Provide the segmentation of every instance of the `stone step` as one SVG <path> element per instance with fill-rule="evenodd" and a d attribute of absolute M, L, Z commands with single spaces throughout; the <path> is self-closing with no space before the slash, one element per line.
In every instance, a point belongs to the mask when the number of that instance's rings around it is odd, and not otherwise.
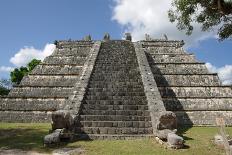
<path fill-rule="evenodd" d="M 75 131 L 76 133 L 87 134 L 133 134 L 131 135 L 136 134 L 152 134 L 153 132 L 152 128 L 122 128 L 106 127 L 82 127 L 80 128 L 76 128 Z"/>
<path fill-rule="evenodd" d="M 128 59 L 125 61 L 119 63 L 117 60 L 113 59 L 102 60 L 98 57 L 96 64 L 95 62 L 96 65 L 100 64 L 101 66 L 101 64 L 108 65 L 116 64 L 123 65 L 133 65 L 137 64 L 137 59 L 132 59 L 128 60 Z"/>
<path fill-rule="evenodd" d="M 148 60 L 151 65 L 151 62 L 162 63 L 173 63 L 177 62 L 182 63 L 186 63 L 190 62 L 192 63 L 197 62 L 194 55 L 190 55 L 186 54 L 184 55 L 168 54 L 162 54 L 164 55 L 158 54 L 159 55 L 155 54 L 157 55 L 153 54 L 155 55 L 150 55 L 150 57 L 148 57 Z"/>
<path fill-rule="evenodd" d="M 114 99 L 112 100 L 84 100 L 83 103 L 89 104 L 93 104 L 98 105 L 96 104 L 103 105 L 147 105 L 147 100 L 142 99 L 134 100 L 126 99 L 128 100 L 124 99 L 119 100 L 121 99 L 118 100 Z"/>
<path fill-rule="evenodd" d="M 79 123 L 78 126 L 83 127 L 110 127 L 127 128 L 129 127 L 134 128 L 148 128 L 152 127 L 152 126 L 151 122 L 139 121 L 80 121 L 80 125 Z"/>
<path fill-rule="evenodd" d="M 146 100 L 146 97 L 144 96 L 99 96 L 91 95 L 87 95 L 86 98 L 88 100 Z"/>
<path fill-rule="evenodd" d="M 158 87 L 159 90 L 162 97 L 177 97 L 175 98 L 182 97 L 187 97 L 185 98 L 192 97 L 213 97 L 211 98 L 220 97 L 232 97 L 232 90 L 229 86 L 227 87 L 218 86 L 212 87 L 214 86 L 210 86 L 206 87 Z"/>
<path fill-rule="evenodd" d="M 167 73 L 163 74 L 159 73 L 153 73 L 154 76 L 157 76 L 164 75 L 162 76 L 167 75 L 171 75 L 169 76 L 174 75 L 187 75 L 185 76 L 190 75 L 205 75 L 214 76 L 218 76 L 218 74 L 216 73 Z"/>
<path fill-rule="evenodd" d="M 143 91 L 137 92 L 131 92 L 123 91 L 125 92 L 117 91 L 101 91 L 103 92 L 91 91 L 91 90 L 87 92 L 86 95 L 90 95 L 101 96 L 145 96 L 145 93 Z"/>
<path fill-rule="evenodd" d="M 65 55 L 61 56 L 59 55 L 53 54 L 45 58 L 44 60 L 47 58 L 55 57 L 54 58 L 55 59 L 63 59 L 61 58 L 66 59 L 72 59 L 79 58 L 86 59 L 86 57 L 82 57 L 73 55 Z M 58 48 L 58 50 L 59 50 L 59 49 Z M 65 60 L 64 59 L 64 61 L 65 61 Z M 53 59 L 53 58 L 52 58 L 52 59 Z"/>
<path fill-rule="evenodd" d="M 83 111 L 84 110 L 106 110 L 104 111 L 109 110 L 148 110 L 148 106 L 146 105 L 104 105 L 88 104 L 82 104 Z"/>
<path fill-rule="evenodd" d="M 57 46 L 61 48 L 62 46 L 62 48 L 66 48 L 70 47 L 70 48 L 74 46 L 89 46 L 93 44 L 95 42 L 91 41 L 79 40 L 66 40 L 62 41 L 58 41 L 58 45 Z"/>
<path fill-rule="evenodd" d="M 69 64 L 75 64 L 81 66 L 83 66 L 86 61 L 87 61 L 86 57 L 74 57 L 76 56 L 69 57 L 71 56 L 67 57 L 60 57 L 48 56 L 50 57 L 46 57 L 43 62 L 43 63 L 50 64 L 62 64 L 60 65 Z"/>
<path fill-rule="evenodd" d="M 143 47 L 154 47 L 158 48 L 156 47 L 172 48 L 174 49 L 179 48 L 183 46 L 183 41 L 175 40 L 167 40 L 157 39 L 153 39 L 150 41 L 143 41 L 142 44 Z"/>
<path fill-rule="evenodd" d="M 104 75 L 105 77 L 112 76 L 123 76 L 127 77 L 127 75 L 134 75 L 139 76 L 140 74 L 140 73 L 137 69 L 135 70 L 129 69 L 123 70 L 122 68 L 118 70 L 102 70 L 104 69 L 100 70 L 102 69 L 94 70 L 92 73 L 92 75 L 99 76 L 97 75 L 101 76 Z"/>
<path fill-rule="evenodd" d="M 120 80 L 121 82 L 124 78 L 124 81 L 130 80 L 127 82 L 133 81 L 131 82 L 143 81 L 140 79 L 140 75 L 134 76 L 116 76 L 118 75 L 114 76 L 104 76 L 100 75 L 102 76 L 98 75 L 100 76 L 93 76 L 95 75 L 91 76 L 91 79 L 94 80 L 98 80 L 99 82 L 99 79 L 111 81 L 115 81 Z"/>
<path fill-rule="evenodd" d="M 140 72 L 139 68 L 124 69 L 122 69 L 122 68 L 117 70 L 113 70 L 107 69 L 107 70 L 95 68 L 92 73 L 93 74 L 97 73 L 106 74 L 124 74 L 129 73 L 127 74 L 134 73 L 140 73 Z"/>
<path fill-rule="evenodd" d="M 125 86 L 129 88 L 140 88 L 142 87 L 143 89 L 143 85 L 142 81 L 138 82 L 136 81 L 134 82 L 128 81 L 113 83 L 109 80 L 108 81 L 100 80 L 94 80 L 93 82 L 92 78 L 90 82 L 89 80 L 89 86 L 92 87 L 96 87 L 98 88 L 102 86 L 102 87 L 107 88 L 107 87 L 111 88 Z"/>
<path fill-rule="evenodd" d="M 216 75 L 156 75 L 158 74 L 154 75 L 155 81 L 156 79 L 157 86 L 207 86 L 219 86 L 221 83 L 218 76 Z"/>
<path fill-rule="evenodd" d="M 136 75 L 132 76 L 133 75 L 123 76 L 114 75 L 112 76 L 104 76 L 103 78 L 102 74 L 100 77 L 100 75 L 98 76 L 93 76 L 95 75 L 91 76 L 91 79 L 94 80 L 100 80 L 98 79 L 114 81 L 120 80 L 121 82 L 122 80 L 127 81 L 127 80 L 132 81 L 134 80 L 135 82 L 137 81 L 141 81 L 140 77 L 141 77 L 140 75 Z"/>
<path fill-rule="evenodd" d="M 100 82 L 105 81 L 107 83 L 114 83 L 112 84 L 117 83 L 124 83 L 122 82 L 127 83 L 140 83 L 143 81 L 140 79 L 127 79 L 129 78 L 126 79 L 122 77 L 123 78 L 111 79 L 110 79 L 106 77 L 97 77 L 99 78 L 96 77 L 94 78 L 90 78 L 90 79 L 92 83 L 96 82 Z"/>
<path fill-rule="evenodd" d="M 45 66 L 57 66 L 61 67 L 66 66 L 82 66 L 84 65 L 76 64 L 78 63 L 66 64 L 52 63 L 41 63 L 38 65 Z"/>
<path fill-rule="evenodd" d="M 202 73 L 200 74 L 205 74 L 209 73 L 205 65 L 201 64 L 160 64 L 156 65 L 151 65 L 151 69 L 154 75 L 155 74 L 197 74 Z"/>
<path fill-rule="evenodd" d="M 35 70 L 34 68 L 31 74 L 54 74 L 52 75 L 57 74 L 80 74 L 82 70 L 82 66 L 55 66 L 43 65 L 39 65 L 35 67 Z"/>
<path fill-rule="evenodd" d="M 73 76 L 50 76 L 34 75 L 28 75 L 30 76 L 25 76 L 22 81 L 21 80 L 20 87 L 21 85 L 34 86 L 55 86 L 59 87 L 66 86 L 74 86 L 74 85 L 79 79 L 80 78 L 79 75 Z"/>
<path fill-rule="evenodd" d="M 29 99 L 17 98 L 19 99 L 11 98 L 6 98 L 4 99 L 0 99 L 0 110 L 2 111 L 6 110 L 6 111 L 10 110 L 21 111 L 52 111 L 59 110 L 62 106 L 66 104 L 67 100 L 65 99 L 37 99 L 39 98 L 33 99 Z"/>
<path fill-rule="evenodd" d="M 127 62 L 128 59 L 129 62 L 133 62 L 137 59 L 133 59 L 137 56 L 133 55 L 131 55 L 128 53 L 129 54 L 125 54 L 119 53 L 121 54 L 113 53 L 112 51 L 108 51 L 112 53 L 108 54 L 110 53 L 102 53 L 101 51 L 101 55 L 98 55 L 97 60 L 101 60 L 98 62 L 102 62 L 102 61 L 106 62 L 110 62 L 111 59 L 112 61 L 113 62 L 117 62 L 114 60 L 117 60 L 117 58 L 120 59 L 120 62 Z"/>
<path fill-rule="evenodd" d="M 114 70 L 108 71 L 110 70 L 106 71 L 102 70 L 103 71 L 98 70 L 100 71 L 96 71 L 94 70 L 92 74 L 92 75 L 97 76 L 102 76 L 104 75 L 105 77 L 112 76 L 123 76 L 127 77 L 127 75 L 135 75 L 139 77 L 141 76 L 140 72 L 138 71 L 134 71 L 130 70 L 126 71 L 121 70 L 119 71 L 112 71 Z"/>
<path fill-rule="evenodd" d="M 89 44 L 81 44 L 77 43 L 79 44 L 73 43 L 75 44 L 71 44 L 67 45 L 68 44 L 64 45 L 58 45 L 59 49 L 76 50 L 84 49 L 91 48 L 93 45 L 93 43 Z"/>
<path fill-rule="evenodd" d="M 107 89 L 111 90 L 126 89 L 130 90 L 139 89 L 144 90 L 144 87 L 140 85 L 128 85 L 130 86 L 124 85 L 115 85 L 111 83 L 112 84 L 106 84 L 102 85 L 96 84 L 90 84 L 89 87 L 91 89 L 105 89 L 103 90 Z"/>
<path fill-rule="evenodd" d="M 151 121 L 151 120 L 150 116 L 139 116 L 135 115 L 131 116 L 125 115 L 80 115 L 80 121 Z"/>
<path fill-rule="evenodd" d="M 1 122 L 12 122 L 17 123 L 15 122 L 22 123 L 47 123 L 51 122 L 51 116 L 52 112 L 42 111 L 0 111 L 0 118 Z"/>
<path fill-rule="evenodd" d="M 176 114 L 178 120 L 178 124 L 179 126 L 188 125 L 201 126 L 217 126 L 216 123 L 216 118 L 224 118 L 225 122 L 225 124 L 232 124 L 232 118 L 231 120 L 232 112 L 232 111 L 177 111 L 173 112 Z"/>
<path fill-rule="evenodd" d="M 131 74 L 138 72 L 137 70 L 140 68 L 131 68 L 119 67 L 111 68 L 107 67 L 109 68 L 98 68 L 94 70 L 93 70 L 92 74 L 98 73 L 103 74 L 114 73 L 112 74 L 116 73 L 120 74 L 133 73 Z"/>
<path fill-rule="evenodd" d="M 28 76 L 45 76 L 43 77 L 47 76 L 51 77 L 49 76 L 54 77 L 67 77 L 76 76 L 80 76 L 80 74 L 79 73 L 71 74 L 50 74 L 44 73 L 46 74 L 40 73 L 42 74 L 37 73 L 35 74 L 29 73 Z"/>
<path fill-rule="evenodd" d="M 163 54 L 180 54 L 184 53 L 184 50 L 182 48 L 168 47 L 149 47 L 145 48 L 145 50 L 147 53 L 156 54 L 162 53 Z"/>
<path fill-rule="evenodd" d="M 113 87 L 107 88 L 103 87 L 101 88 L 88 88 L 88 91 L 93 92 L 101 92 L 105 93 L 106 92 L 119 92 L 123 93 L 124 91 L 124 93 L 129 92 L 129 93 L 136 92 L 142 93 L 143 92 L 144 94 L 144 89 L 142 88 L 131 88 L 123 87 L 125 88 L 121 87 Z"/>
<path fill-rule="evenodd" d="M 146 51 L 146 55 L 150 56 L 161 55 L 175 55 L 179 56 L 186 55 L 194 56 L 196 54 L 187 52 L 181 53 L 147 53 Z"/>
<path fill-rule="evenodd" d="M 95 63 L 95 66 L 99 68 L 104 68 L 102 69 L 107 68 L 113 68 L 111 69 L 122 67 L 127 68 L 131 68 L 138 67 L 138 64 L 136 63 L 127 64 L 123 63 L 110 63 L 112 62 L 106 63 L 101 63 L 97 62 L 99 63 Z"/>
<path fill-rule="evenodd" d="M 21 88 L 17 87 L 11 90 L 8 96 L 11 97 L 52 97 L 68 97 L 70 93 L 71 91 L 72 93 L 73 88 L 59 87 L 50 88 L 44 87 L 46 88 L 40 87 L 25 87 Z"/>
<path fill-rule="evenodd" d="M 56 50 L 53 55 L 58 55 L 63 56 L 70 55 L 82 57 L 87 57 L 89 54 L 91 47 L 81 47 L 79 48 L 73 48 L 71 49 L 67 48 L 69 49 L 65 48 Z"/>
<path fill-rule="evenodd" d="M 141 111 L 142 110 L 108 110 L 110 111 L 104 110 L 105 111 L 101 110 L 82 110 L 81 113 L 83 115 L 128 115 L 143 116 L 150 116 L 150 112 L 145 110 Z"/>
<path fill-rule="evenodd" d="M 137 67 L 138 65 L 136 60 L 135 62 L 136 58 L 130 59 L 121 60 L 122 58 L 104 58 L 104 60 L 100 59 L 97 60 L 100 60 L 96 62 L 95 65 L 100 67 L 105 66 L 109 66 L 111 67 L 116 66 L 123 67 L 121 66 L 126 67 Z M 118 59 L 119 59 L 120 59 L 120 61 L 121 62 L 114 61 Z"/>
<path fill-rule="evenodd" d="M 100 70 L 100 69 L 105 70 L 109 69 L 113 71 L 117 69 L 125 70 L 125 69 L 129 70 L 127 69 L 135 69 L 139 66 L 138 65 L 137 63 L 129 64 L 123 64 L 119 63 L 121 64 L 115 63 L 110 63 L 110 61 L 107 65 L 107 63 L 96 64 L 95 67 Z"/>
<path fill-rule="evenodd" d="M 182 111 L 180 110 L 189 111 L 218 111 L 216 110 L 225 111 L 232 111 L 232 98 L 206 98 L 208 99 L 202 98 L 163 98 L 163 102 L 165 106 L 166 110 L 171 111 Z"/>
<path fill-rule="evenodd" d="M 79 134 L 75 137 L 78 139 L 89 140 L 125 140 L 142 139 L 147 139 L 154 138 L 154 135 L 152 134 L 137 134 L 131 135 L 133 134 L 127 135 L 129 134 L 122 134 L 124 135 L 120 134 Z"/>
<path fill-rule="evenodd" d="M 151 65 L 192 65 L 190 64 L 195 65 L 205 65 L 205 63 L 203 62 L 155 62 L 153 61 L 148 63 Z"/>

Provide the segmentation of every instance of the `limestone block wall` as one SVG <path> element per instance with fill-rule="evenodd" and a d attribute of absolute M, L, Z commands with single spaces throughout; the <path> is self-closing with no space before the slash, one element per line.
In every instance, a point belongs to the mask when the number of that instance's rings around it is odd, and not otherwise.
<path fill-rule="evenodd" d="M 228 86 L 222 86 L 217 74 L 213 74 L 208 71 L 204 63 L 200 62 L 196 60 L 193 54 L 190 54 L 184 51 L 182 47 L 183 43 L 182 41 L 162 40 L 154 40 L 150 41 L 142 41 L 143 50 L 146 52 L 147 58 L 151 68 L 153 75 L 155 79 L 164 104 L 166 109 L 172 111 L 177 115 L 178 119 L 178 124 L 183 125 L 215 125 L 215 119 L 218 117 L 224 117 L 228 125 L 232 125 L 232 119 L 231 121 L 232 111 L 232 89 Z"/>
<path fill-rule="evenodd" d="M 134 46 L 135 46 L 135 50 L 139 66 L 143 83 L 144 87 L 144 92 L 145 92 L 148 104 L 148 108 L 150 112 L 151 119 L 153 130 L 153 134 L 157 135 L 157 130 L 158 132 L 157 126 L 158 122 L 159 122 L 157 117 L 160 116 L 157 114 L 161 113 L 166 112 L 166 109 L 163 102 L 155 80 L 152 74 L 151 68 L 149 65 L 148 61 L 147 61 L 145 52 L 142 49 L 142 47 L 140 43 L 135 43 Z"/>
<path fill-rule="evenodd" d="M 44 61 L 35 68 L 28 76 L 24 77 L 19 86 L 13 88 L 9 94 L 8 97 L 0 99 L 0 121 L 11 122 L 50 122 L 52 112 L 62 109 L 69 103 L 68 99 L 73 92 L 73 90 L 76 84 L 80 79 L 80 75 L 82 75 L 83 67 L 89 56 L 94 43 L 93 41 L 58 41 L 56 48 L 53 54 L 44 59 Z"/>

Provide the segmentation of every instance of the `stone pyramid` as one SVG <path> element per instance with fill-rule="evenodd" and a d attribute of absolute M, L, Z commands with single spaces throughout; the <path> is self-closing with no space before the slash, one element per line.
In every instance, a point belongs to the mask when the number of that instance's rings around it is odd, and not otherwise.
<path fill-rule="evenodd" d="M 13 88 L 7 98 L 0 99 L 0 121 L 9 122 L 49 122 L 53 119 L 53 129 L 62 128 L 71 128 L 68 124 L 72 124 L 72 130 L 80 136 L 86 135 L 92 139 L 103 139 L 107 138 L 118 139 L 122 139 L 144 137 L 149 137 L 164 129 L 172 129 L 176 128 L 176 123 L 179 125 L 195 125 L 199 126 L 210 125 L 215 125 L 215 119 L 219 117 L 223 117 L 228 125 L 232 125 L 232 89 L 228 86 L 222 86 L 217 74 L 209 73 L 204 63 L 196 61 L 193 54 L 186 53 L 183 48 L 183 41 L 145 38 L 146 40 L 135 42 L 128 40 L 111 40 L 108 35 L 101 41 L 85 41 L 81 40 L 75 41 L 58 41 L 54 53 L 48 57 L 27 76 L 25 76 L 19 86 Z M 67 113 L 71 114 L 74 121 L 68 123 L 64 123 L 65 118 Z M 59 114 L 64 114 L 63 118 Z"/>

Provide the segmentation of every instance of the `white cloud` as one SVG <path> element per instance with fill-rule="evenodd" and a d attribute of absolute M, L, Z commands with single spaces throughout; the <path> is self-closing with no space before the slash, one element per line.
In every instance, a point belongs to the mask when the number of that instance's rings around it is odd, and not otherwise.
<path fill-rule="evenodd" d="M 219 77 L 222 82 L 222 84 L 227 85 L 228 85 L 232 84 L 232 65 L 226 65 L 222 67 L 216 68 L 218 67 L 216 67 L 210 63 L 206 63 L 206 67 L 208 68 L 210 72 L 215 72 L 213 73 L 217 72 Z"/>
<path fill-rule="evenodd" d="M 25 47 L 19 50 L 10 60 L 10 61 L 15 67 L 4 66 L 0 66 L 0 77 L 7 77 L 12 70 L 16 67 L 26 66 L 27 63 L 31 61 L 31 60 L 35 58 L 41 60 L 42 60 L 46 57 L 52 54 L 55 48 L 55 45 L 53 44 L 46 44 L 44 48 L 45 49 L 39 50 L 41 49 L 36 49 L 33 47 Z"/>
<path fill-rule="evenodd" d="M 18 67 L 23 66 L 24 66 L 33 59 L 35 58 L 41 60 L 42 60 L 46 57 L 50 55 L 51 55 L 55 48 L 55 45 L 53 44 L 46 44 L 46 45 L 43 50 L 36 49 L 33 47 L 25 47 L 19 50 L 10 60 L 10 62 L 14 64 L 14 65 Z"/>
<path fill-rule="evenodd" d="M 9 72 L 13 70 L 15 68 L 3 66 L 0 66 L 0 72 Z"/>
<path fill-rule="evenodd" d="M 125 32 L 131 32 L 134 40 L 139 40 L 144 39 L 144 33 L 150 34 L 154 38 L 161 38 L 163 34 L 167 34 L 169 39 L 182 40 L 186 42 L 187 46 L 191 46 L 196 45 L 199 41 L 204 40 L 208 38 L 215 38 L 216 33 L 212 32 L 202 32 L 199 24 L 194 23 L 194 33 L 190 36 L 186 36 L 184 32 L 177 31 L 176 24 L 169 22 L 168 15 L 167 11 L 170 9 L 172 0 L 118 0 L 114 0 L 115 4 L 113 7 L 113 15 L 112 19 L 116 21 L 125 28 Z"/>

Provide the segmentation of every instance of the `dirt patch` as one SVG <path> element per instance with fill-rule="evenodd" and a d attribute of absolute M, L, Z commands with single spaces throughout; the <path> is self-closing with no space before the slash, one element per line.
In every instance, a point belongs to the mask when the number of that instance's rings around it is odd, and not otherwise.
<path fill-rule="evenodd" d="M 34 152 L 36 151 L 25 151 L 18 149 L 5 149 L 7 150 L 3 149 L 0 149 L 0 155 L 49 155 L 49 154 Z"/>
<path fill-rule="evenodd" d="M 0 155 L 84 155 L 84 150 L 80 148 L 62 148 L 54 150 L 51 154 L 41 153 L 34 151 L 26 151 L 19 149 L 0 149 Z"/>

